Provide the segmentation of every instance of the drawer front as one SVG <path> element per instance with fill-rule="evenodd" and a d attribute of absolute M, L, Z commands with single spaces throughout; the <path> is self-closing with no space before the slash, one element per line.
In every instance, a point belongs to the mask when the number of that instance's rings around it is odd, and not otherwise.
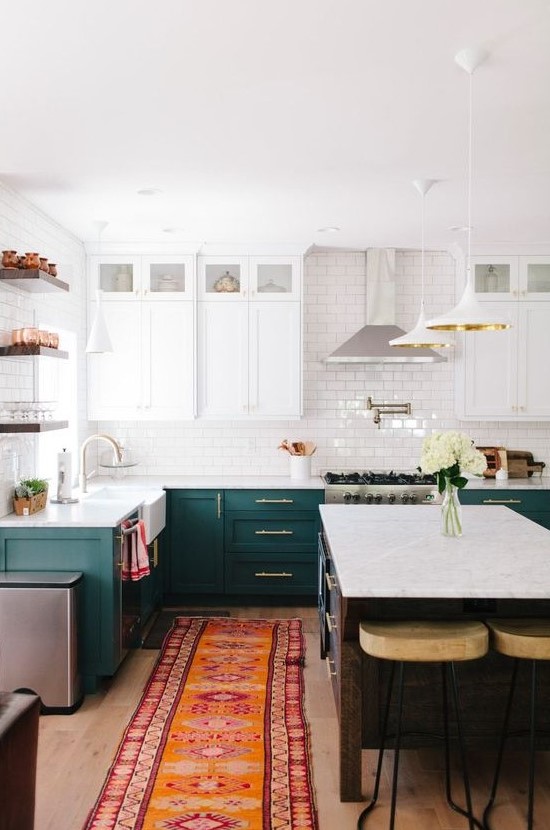
<path fill-rule="evenodd" d="M 307 595 L 315 596 L 317 591 L 317 561 L 315 555 L 278 555 L 267 556 L 261 553 L 227 555 L 225 566 L 226 570 L 225 577 L 226 593 L 268 595 Z"/>
<path fill-rule="evenodd" d="M 295 512 L 286 516 L 273 513 L 261 516 L 244 512 L 230 512 L 226 514 L 225 527 L 225 543 L 226 551 L 233 552 L 249 552 L 265 550 L 298 551 L 315 552 L 319 520 L 315 514 Z"/>
<path fill-rule="evenodd" d="M 318 512 L 318 505 L 324 502 L 324 490 L 297 490 L 225 490 L 225 509 L 230 511 L 234 510 L 239 511 L 285 511 L 291 512 L 295 511 L 312 510 Z"/>
<path fill-rule="evenodd" d="M 466 487 L 459 492 L 459 497 L 462 504 L 482 505 L 482 504 L 507 506 L 521 513 L 527 512 L 550 511 L 550 490 L 538 491 L 515 490 L 511 489 L 477 490 L 470 490 Z"/>

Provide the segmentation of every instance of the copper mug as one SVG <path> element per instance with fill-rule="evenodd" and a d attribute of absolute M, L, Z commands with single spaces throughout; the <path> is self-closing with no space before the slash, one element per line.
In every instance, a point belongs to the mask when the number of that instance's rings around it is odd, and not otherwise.
<path fill-rule="evenodd" d="M 2 267 L 11 269 L 19 267 L 19 257 L 16 251 L 10 250 L 4 250 L 2 253 Z"/>
<path fill-rule="evenodd" d="M 39 260 L 40 264 L 39 266 L 40 270 L 41 270 L 46 273 L 49 273 L 48 263 L 48 259 L 44 257 L 40 257 Z"/>
<path fill-rule="evenodd" d="M 55 263 L 50 262 L 48 266 L 48 272 L 50 276 L 56 277 L 57 275 L 57 268 Z"/>
<path fill-rule="evenodd" d="M 58 333 L 50 332 L 49 333 L 49 344 L 48 342 L 49 347 L 57 349 L 59 345 L 59 337 Z"/>
<path fill-rule="evenodd" d="M 39 340 L 39 345 L 47 347 L 50 345 L 50 332 L 45 330 L 38 330 Z"/>
<path fill-rule="evenodd" d="M 11 339 L 12 345 L 21 345 L 23 342 L 23 329 L 13 329 L 11 335 Z"/>
<path fill-rule="evenodd" d="M 40 269 L 40 258 L 38 253 L 32 253 L 26 252 L 23 262 L 23 267 L 26 269 Z"/>
<path fill-rule="evenodd" d="M 22 330 L 22 342 L 26 345 L 39 345 L 39 330 L 35 327 L 24 327 Z"/>

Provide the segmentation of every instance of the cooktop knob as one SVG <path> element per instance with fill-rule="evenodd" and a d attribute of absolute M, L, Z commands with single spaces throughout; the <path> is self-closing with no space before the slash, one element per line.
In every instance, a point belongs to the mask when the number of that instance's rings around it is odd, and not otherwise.
<path fill-rule="evenodd" d="M 374 501 L 376 504 L 380 504 L 382 501 L 382 495 L 380 494 L 376 494 L 374 497 Z"/>
<path fill-rule="evenodd" d="M 350 503 L 351 501 L 352 496 L 350 492 L 344 492 L 343 497 L 343 501 L 346 503 Z"/>
<path fill-rule="evenodd" d="M 367 493 L 365 497 L 367 504 L 372 504 L 373 502 L 373 494 L 371 493 Z"/>
<path fill-rule="evenodd" d="M 410 502 L 412 503 L 416 503 L 417 501 L 417 496 L 415 493 L 411 493 L 409 497 Z"/>
<path fill-rule="evenodd" d="M 401 496 L 401 500 L 403 504 L 405 504 L 411 500 L 412 502 L 412 494 L 410 497 L 408 493 L 402 493 Z"/>
<path fill-rule="evenodd" d="M 395 502 L 396 498 L 395 494 L 391 493 L 388 496 L 388 503 L 392 504 Z"/>
<path fill-rule="evenodd" d="M 355 503 L 359 503 L 360 499 L 360 494 L 358 493 L 354 493 L 352 496 L 352 501 Z"/>

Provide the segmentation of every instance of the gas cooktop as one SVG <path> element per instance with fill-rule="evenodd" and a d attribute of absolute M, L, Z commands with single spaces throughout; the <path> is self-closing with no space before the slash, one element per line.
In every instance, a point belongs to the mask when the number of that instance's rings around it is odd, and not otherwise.
<path fill-rule="evenodd" d="M 375 472 L 371 471 L 361 472 L 335 472 L 327 471 L 323 477 L 326 484 L 333 485 L 361 484 L 390 485 L 436 485 L 436 479 L 434 475 L 417 472 L 409 473 L 389 471 L 390 472 Z"/>
<path fill-rule="evenodd" d="M 436 476 L 419 472 L 379 472 L 369 471 L 337 472 L 327 471 L 323 477 L 325 484 L 325 503 L 361 504 L 426 504 L 434 502 L 438 498 Z"/>

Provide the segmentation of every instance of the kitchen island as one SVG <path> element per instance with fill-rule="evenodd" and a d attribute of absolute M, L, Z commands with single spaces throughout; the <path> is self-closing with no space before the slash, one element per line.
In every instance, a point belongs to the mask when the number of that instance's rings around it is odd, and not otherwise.
<path fill-rule="evenodd" d="M 321 505 L 320 592 L 321 655 L 326 658 L 338 712 L 340 733 L 340 797 L 344 802 L 361 800 L 361 749 L 378 746 L 381 703 L 387 683 L 387 666 L 363 655 L 357 640 L 360 619 L 485 619 L 492 616 L 550 616 L 550 531 L 511 510 L 498 506 L 467 506 L 463 508 L 464 535 L 460 539 L 444 537 L 440 532 L 440 510 L 435 504 L 416 507 L 391 505 L 377 506 Z M 485 658 L 460 667 L 463 705 L 468 735 L 472 743 L 492 746 L 500 721 L 509 666 L 506 658 L 491 653 Z M 439 732 L 439 706 L 435 701 L 432 677 L 422 665 L 410 675 L 411 696 L 407 707 L 413 724 Z M 550 713 L 542 712 L 543 730 L 550 730 Z M 550 688 L 548 672 L 542 672 L 541 683 Z"/>

